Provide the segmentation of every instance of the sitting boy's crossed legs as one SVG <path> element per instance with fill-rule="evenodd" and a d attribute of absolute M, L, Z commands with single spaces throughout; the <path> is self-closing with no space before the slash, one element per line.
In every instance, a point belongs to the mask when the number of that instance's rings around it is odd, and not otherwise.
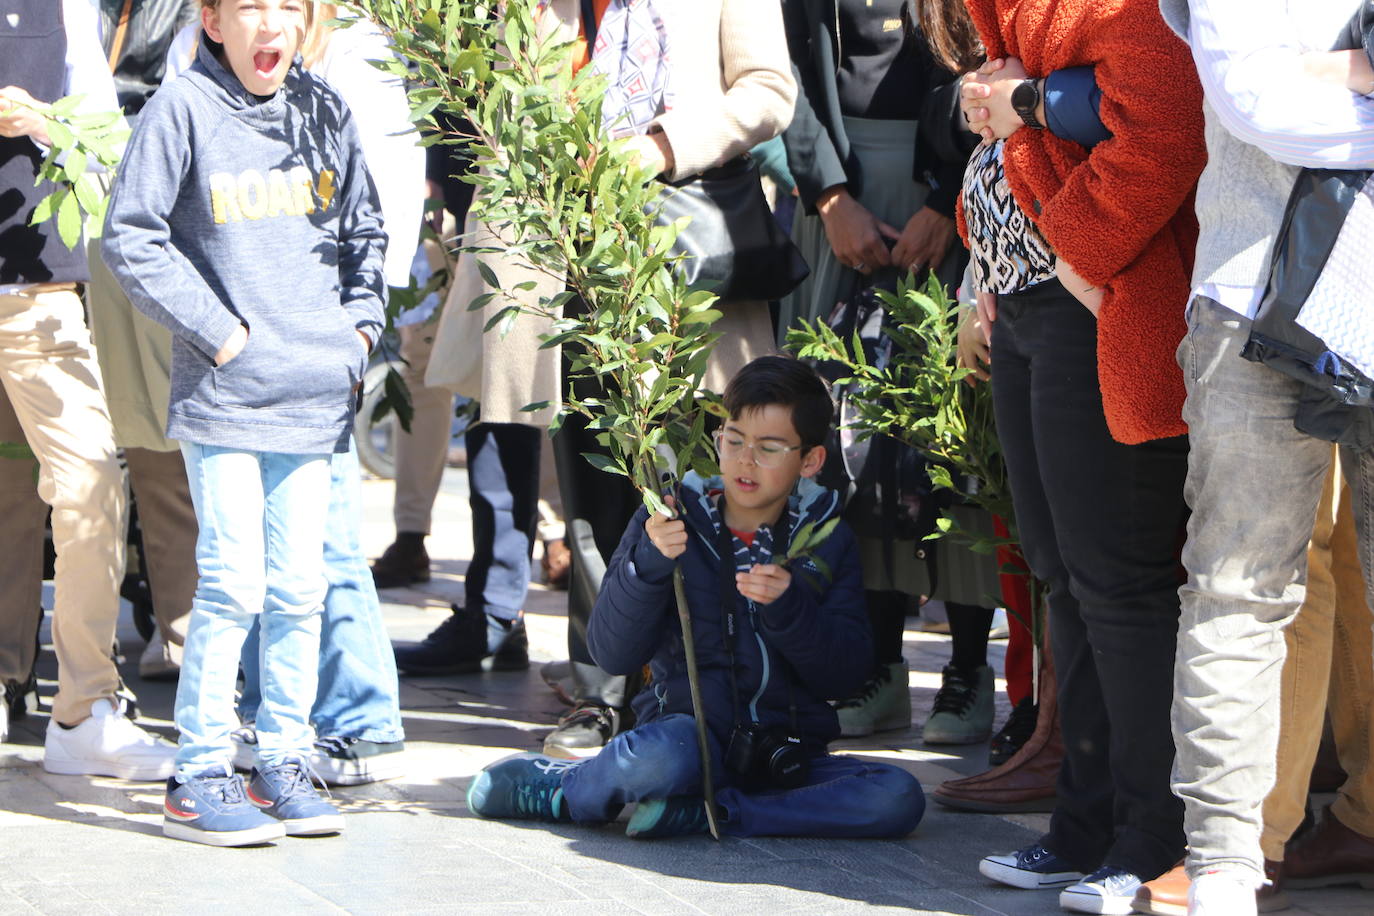
<path fill-rule="evenodd" d="M 626 804 L 639 804 L 626 831 L 632 836 L 649 837 L 706 832 L 695 722 L 691 716 L 673 713 L 614 737 L 597 756 L 579 764 L 525 757 L 497 763 L 477 776 L 469 793 L 469 808 L 483 817 L 559 820 L 595 825 L 614 820 Z M 736 836 L 900 837 L 914 829 L 924 812 L 924 797 L 917 779 L 898 767 L 841 756 L 821 755 L 810 758 L 807 783 L 799 788 L 745 790 L 734 784 L 735 776 L 724 771 L 720 751 L 713 740 L 714 771 L 723 833 Z"/>

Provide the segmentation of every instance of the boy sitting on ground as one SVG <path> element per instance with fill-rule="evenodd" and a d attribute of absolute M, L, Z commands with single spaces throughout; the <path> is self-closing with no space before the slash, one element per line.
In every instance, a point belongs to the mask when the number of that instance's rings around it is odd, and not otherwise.
<path fill-rule="evenodd" d="M 591 617 L 587 640 L 597 664 L 612 674 L 629 674 L 649 663 L 652 683 L 634 699 L 638 726 L 613 738 L 595 758 L 578 763 L 527 755 L 492 764 L 475 778 L 467 796 L 470 809 L 481 816 L 598 824 L 614 820 L 626 804 L 636 803 L 626 831 L 632 837 L 657 837 L 706 832 L 701 767 L 672 583 L 673 568 L 681 562 L 695 638 L 721 829 L 726 834 L 846 837 L 899 837 L 913 830 L 925 810 L 919 782 L 897 767 L 826 754 L 826 744 L 839 735 L 837 717 L 825 699 L 848 696 L 866 679 L 872 652 L 854 533 L 841 521 L 818 547 L 787 565 L 774 562 L 806 524 L 816 530 L 840 512 L 839 496 L 810 480 L 822 467 L 833 408 L 827 389 L 811 369 L 792 359 L 765 356 L 746 365 L 729 384 L 723 397 L 730 418 L 716 437 L 722 476 L 709 482 L 689 473 L 683 481 L 677 519 L 638 510 L 612 559 Z"/>

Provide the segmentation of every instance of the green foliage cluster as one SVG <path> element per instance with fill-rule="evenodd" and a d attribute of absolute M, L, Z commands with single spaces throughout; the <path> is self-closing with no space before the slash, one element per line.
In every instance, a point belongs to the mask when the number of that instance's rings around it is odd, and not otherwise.
<path fill-rule="evenodd" d="M 473 309 L 496 305 L 486 330 L 503 332 L 521 315 L 553 320 L 544 348 L 566 347 L 569 397 L 563 410 L 585 416 L 610 454 L 587 456 L 600 469 L 626 476 L 639 488 L 649 509 L 668 513 L 659 496 L 663 474 L 676 478 L 690 467 L 709 474 L 714 468 L 706 427 L 708 410 L 720 410 L 715 399 L 698 395 L 719 314 L 712 294 L 688 289 L 674 268 L 673 243 L 681 226 L 656 223 L 662 185 L 621 151 L 602 125 L 603 80 L 589 67 L 572 73 L 572 44 L 541 31 L 537 6 L 529 1 L 493 5 L 467 0 L 360 0 L 355 5 L 387 32 L 407 64 L 392 60 L 379 65 L 411 83 L 412 121 L 425 130 L 427 143 L 464 144 L 476 160 L 474 214 L 509 244 L 499 255 L 556 281 L 560 293 L 534 302 L 532 281 L 502 290 L 493 272 L 483 263 L 483 279 L 494 290 L 473 303 Z M 449 126 L 467 118 L 472 134 L 458 133 Z"/>
<path fill-rule="evenodd" d="M 35 180 L 35 186 L 46 180 L 54 183 L 57 188 L 38 203 L 30 220 L 32 226 L 56 218 L 59 236 L 69 249 L 74 249 L 81 239 L 83 224 L 88 238 L 98 238 L 102 230 L 108 197 L 100 176 L 90 169 L 93 163 L 103 168 L 108 179 L 112 179 L 120 161 L 123 143 L 131 133 L 119 111 L 78 113 L 85 96 L 73 94 L 46 105 L 34 106 L 34 110 L 43 116 L 50 141 L 49 149 Z"/>
<path fill-rule="evenodd" d="M 823 323 L 804 323 L 789 333 L 788 346 L 803 357 L 845 365 L 851 376 L 842 381 L 854 394 L 859 435 L 886 434 L 919 450 L 930 459 L 929 470 L 932 483 L 1002 518 L 1012 531 L 1012 539 L 990 538 L 962 530 L 950 514 L 940 519 L 935 537 L 954 534 L 978 552 L 991 553 L 1001 544 L 1015 543 L 1014 510 L 1000 443 L 996 432 L 989 384 L 967 385 L 972 370 L 957 367 L 957 332 L 961 308 L 932 275 L 923 287 L 910 279 L 900 280 L 896 294 L 878 291 L 889 318 L 888 332 L 894 344 L 892 359 L 882 366 L 869 363 L 857 334 L 851 341 L 843 339 Z"/>

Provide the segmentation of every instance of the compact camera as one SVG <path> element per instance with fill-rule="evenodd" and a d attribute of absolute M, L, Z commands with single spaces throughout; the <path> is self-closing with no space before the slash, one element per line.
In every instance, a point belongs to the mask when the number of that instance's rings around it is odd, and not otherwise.
<path fill-rule="evenodd" d="M 789 734 L 787 729 L 780 727 L 765 727 L 757 723 L 735 725 L 730 735 L 724 761 L 727 770 L 754 782 L 782 788 L 796 788 L 804 784 L 808 770 L 808 761 L 799 738 Z"/>

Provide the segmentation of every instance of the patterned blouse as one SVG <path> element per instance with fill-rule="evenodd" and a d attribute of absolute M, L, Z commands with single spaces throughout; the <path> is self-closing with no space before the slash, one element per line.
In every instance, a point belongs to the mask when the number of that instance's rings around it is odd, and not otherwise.
<path fill-rule="evenodd" d="M 1015 201 L 1003 166 L 1003 140 L 981 144 L 972 155 L 966 168 L 963 185 L 965 219 L 967 223 L 974 282 L 977 289 L 1002 294 L 1017 292 L 1054 277 L 1055 256 L 1047 242 Z"/>

